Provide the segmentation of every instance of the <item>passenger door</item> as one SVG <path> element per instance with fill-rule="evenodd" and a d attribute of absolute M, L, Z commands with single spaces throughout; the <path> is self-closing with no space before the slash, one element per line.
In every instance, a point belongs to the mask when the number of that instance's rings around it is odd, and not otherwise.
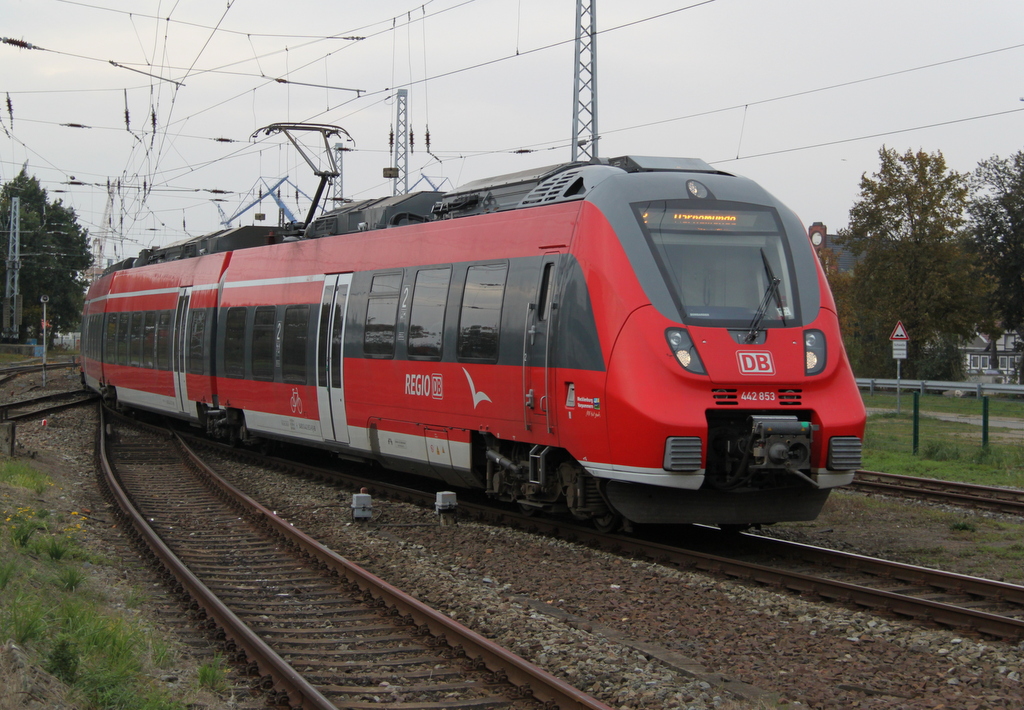
<path fill-rule="evenodd" d="M 317 346 L 317 395 L 319 414 L 324 440 L 330 442 L 350 443 L 344 397 L 344 359 L 343 355 L 347 299 L 352 278 L 350 274 L 332 274 L 325 277 L 322 297 Z"/>
<path fill-rule="evenodd" d="M 190 410 L 187 389 L 187 353 L 188 345 L 187 324 L 192 287 L 182 287 L 180 291 L 174 319 L 172 336 L 173 342 L 173 348 L 172 367 L 175 392 L 179 413 L 193 414 Z"/>
<path fill-rule="evenodd" d="M 527 309 L 523 348 L 523 384 L 524 422 L 527 430 L 550 434 L 554 432 L 554 421 L 551 409 L 550 373 L 551 339 L 556 311 L 556 279 L 560 254 L 546 254 L 543 259 L 535 295 Z"/>

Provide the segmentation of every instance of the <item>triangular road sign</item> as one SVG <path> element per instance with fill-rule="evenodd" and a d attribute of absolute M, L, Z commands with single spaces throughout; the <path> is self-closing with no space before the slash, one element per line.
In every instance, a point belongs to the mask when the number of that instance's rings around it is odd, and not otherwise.
<path fill-rule="evenodd" d="M 909 336 L 901 321 L 898 321 L 889 339 L 893 341 L 909 341 Z"/>

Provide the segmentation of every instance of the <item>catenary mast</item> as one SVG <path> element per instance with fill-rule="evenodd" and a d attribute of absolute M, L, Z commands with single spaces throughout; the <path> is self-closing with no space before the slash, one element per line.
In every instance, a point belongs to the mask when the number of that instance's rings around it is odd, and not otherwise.
<path fill-rule="evenodd" d="M 596 0 L 577 0 L 576 18 L 574 91 L 571 161 L 589 161 L 598 157 L 597 143 L 599 138 L 597 116 L 598 109 L 597 88 L 597 51 Z"/>

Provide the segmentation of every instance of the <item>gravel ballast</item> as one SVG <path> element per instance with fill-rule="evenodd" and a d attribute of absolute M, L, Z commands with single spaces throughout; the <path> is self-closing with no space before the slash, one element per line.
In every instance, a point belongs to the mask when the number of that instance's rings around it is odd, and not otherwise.
<path fill-rule="evenodd" d="M 788 704 L 822 708 L 1024 708 L 1021 676 L 1024 647 L 809 600 L 785 593 L 624 558 L 580 545 L 471 522 L 441 527 L 433 511 L 376 499 L 373 523 L 352 524 L 347 493 L 316 483 L 223 460 L 215 465 L 225 476 L 302 529 L 356 563 L 610 705 L 625 710 L 669 708 L 757 708 Z M 53 416 L 47 427 L 27 422 L 18 428 L 19 451 L 49 465 L 80 471 L 65 489 L 65 504 L 75 507 L 97 506 L 92 453 L 94 417 L 90 410 L 76 409 Z"/>

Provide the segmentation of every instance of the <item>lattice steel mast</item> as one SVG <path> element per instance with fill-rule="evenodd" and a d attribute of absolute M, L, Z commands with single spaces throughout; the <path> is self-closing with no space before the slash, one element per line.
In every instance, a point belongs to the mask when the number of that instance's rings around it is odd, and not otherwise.
<path fill-rule="evenodd" d="M 5 298 L 3 304 L 3 337 L 15 339 L 18 337 L 22 318 L 21 297 L 19 290 L 19 271 L 21 266 L 20 253 L 20 196 L 11 196 L 11 213 L 9 229 L 9 250 L 6 264 L 7 268 Z"/>
<path fill-rule="evenodd" d="M 393 191 L 393 195 L 407 194 L 409 190 L 408 174 L 409 154 L 407 105 L 408 90 L 400 88 L 397 93 L 394 153 L 394 164 L 397 170 Z"/>
<path fill-rule="evenodd" d="M 574 94 L 571 161 L 590 161 L 598 157 L 598 140 L 597 49 L 596 0 L 577 0 L 576 17 Z"/>

